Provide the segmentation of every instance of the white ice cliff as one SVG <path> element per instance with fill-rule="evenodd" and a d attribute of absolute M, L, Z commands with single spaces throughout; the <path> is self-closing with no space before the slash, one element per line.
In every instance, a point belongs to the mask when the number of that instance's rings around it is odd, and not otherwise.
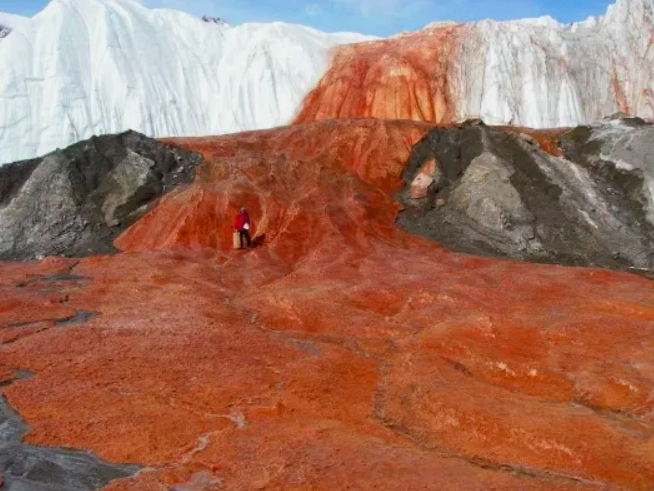
<path fill-rule="evenodd" d="M 54 0 L 31 20 L 0 14 L 0 23 L 11 30 L 0 42 L 0 164 L 37 156 L 93 135 L 133 129 L 152 136 L 208 135 L 271 127 L 291 122 L 305 98 L 329 68 L 332 47 L 372 39 L 358 34 L 326 34 L 307 27 L 278 23 L 231 26 L 223 22 L 213 23 L 173 10 L 150 10 L 133 0 Z M 456 37 L 445 77 L 453 112 L 458 118 L 481 117 L 489 124 L 509 123 L 534 127 L 560 127 L 592 122 L 619 110 L 647 118 L 654 117 L 654 0 L 618 0 L 603 17 L 591 18 L 578 24 L 561 24 L 548 17 L 506 22 L 483 21 L 456 27 Z M 436 23 L 423 31 L 431 29 L 452 24 Z"/>
<path fill-rule="evenodd" d="M 11 31 L 24 25 L 29 22 L 29 18 L 21 16 L 10 14 L 0 12 L 0 40 L 7 37 Z"/>
<path fill-rule="evenodd" d="M 347 33 L 327 34 L 302 26 L 279 23 L 231 25 L 208 23 L 181 12 L 160 9 L 151 10 L 132 0 L 53 0 L 44 10 L 27 22 L 12 22 L 10 35 L 0 41 L 0 163 L 34 157 L 97 134 L 133 129 L 154 136 L 221 134 L 240 130 L 273 127 L 290 121 L 306 93 L 317 83 L 329 64 L 329 49 L 339 44 L 366 40 L 365 36 Z"/>
<path fill-rule="evenodd" d="M 461 117 L 481 117 L 488 123 L 509 123 L 538 128 L 564 127 L 594 122 L 619 110 L 646 118 L 654 117 L 654 4 L 654 0 L 618 0 L 608 10 L 605 16 L 574 24 L 560 24 L 550 18 L 505 22 L 484 21 L 465 26 L 460 33 L 462 47 L 449 79 L 456 92 Z"/>

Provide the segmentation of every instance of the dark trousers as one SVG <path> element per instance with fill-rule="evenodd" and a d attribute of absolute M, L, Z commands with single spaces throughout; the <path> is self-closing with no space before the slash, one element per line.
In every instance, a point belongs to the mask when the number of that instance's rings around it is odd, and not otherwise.
<path fill-rule="evenodd" d="M 244 237 L 245 238 L 247 246 L 247 247 L 251 247 L 251 239 L 250 234 L 248 230 L 239 230 L 240 242 L 241 248 L 244 248 L 243 241 Z"/>

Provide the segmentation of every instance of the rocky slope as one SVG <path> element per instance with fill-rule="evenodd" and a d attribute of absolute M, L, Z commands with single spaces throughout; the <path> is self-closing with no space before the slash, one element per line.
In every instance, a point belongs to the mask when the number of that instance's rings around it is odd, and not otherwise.
<path fill-rule="evenodd" d="M 20 259 L 59 254 L 81 256 L 113 251 L 112 243 L 115 237 L 145 212 L 148 205 L 180 184 L 190 182 L 195 174 L 195 167 L 202 157 L 185 151 L 170 148 L 136 133 L 129 132 L 119 135 L 93 138 L 41 158 L 0 167 L 0 259 Z"/>
<path fill-rule="evenodd" d="M 404 173 L 407 184 L 399 198 L 406 206 L 398 222 L 410 231 L 430 238 L 458 251 L 497 255 L 567 264 L 654 269 L 654 163 L 650 160 L 654 147 L 654 126 L 635 119 L 626 119 L 560 132 L 564 157 L 550 155 L 529 135 L 489 128 L 482 123 L 465 124 L 457 127 L 432 129 L 414 149 L 410 162 Z"/>
<path fill-rule="evenodd" d="M 0 115 L 0 164 L 35 157 L 96 134 L 114 133 L 130 129 L 152 136 L 198 136 L 272 127 L 296 121 L 305 122 L 342 117 L 404 118 L 446 124 L 478 116 L 490 124 L 513 124 L 536 128 L 549 128 L 590 123 L 619 110 L 649 118 L 654 116 L 652 90 L 654 82 L 653 55 L 654 10 L 652 0 L 617 0 L 603 17 L 565 26 L 547 18 L 505 22 L 486 21 L 469 24 L 433 24 L 419 31 L 382 40 L 354 34 L 325 34 L 309 28 L 281 23 L 232 25 L 209 23 L 172 10 L 150 10 L 134 0 L 54 0 L 38 15 L 15 26 L 2 22 L 21 34 L 5 38 L 0 46 L 0 95 L 4 105 Z"/>
<path fill-rule="evenodd" d="M 144 250 L 176 247 L 230 249 L 231 220 L 221 220 L 244 204 L 261 217 L 258 228 L 271 251 L 293 233 L 284 229 L 308 223 L 309 214 L 326 213 L 338 234 L 354 237 L 360 233 L 355 216 L 385 215 L 391 223 L 402 205 L 397 224 L 414 234 L 425 236 L 455 251 L 563 264 L 654 270 L 654 169 L 648 157 L 654 152 L 654 126 L 637 119 L 618 119 L 588 127 L 554 131 L 494 128 L 475 121 L 452 127 L 434 127 L 427 124 L 385 120 L 329 121 L 215 138 L 173 139 L 161 144 L 135 133 L 90 140 L 42 159 L 0 167 L 0 258 L 24 258 L 52 254 L 76 256 L 113 251 L 112 241 L 141 215 L 145 217 L 116 241 L 122 250 Z M 348 217 L 331 216 L 331 198 L 342 193 L 375 194 L 374 207 L 363 206 L 354 198 Z M 202 165 L 193 185 L 170 194 L 159 203 L 156 198 L 195 178 L 195 166 L 202 158 L 194 150 L 206 151 L 209 144 L 211 161 Z M 324 239 L 317 234 L 295 248 L 298 254 Z M 295 180 L 297 159 L 310 169 Z M 293 188 L 307 189 L 299 204 Z M 251 181 L 248 187 L 235 186 L 246 176 Z M 243 169 L 243 161 L 255 167 Z M 278 172 L 290 177 L 274 178 Z M 156 210 L 145 214 L 156 203 Z"/>
<path fill-rule="evenodd" d="M 602 270 L 567 268 L 461 255 L 395 228 L 398 205 L 391 196 L 402 189 L 401 174 L 415 146 L 432 128 L 422 123 L 382 121 L 333 121 L 257 133 L 176 142 L 205 156 L 193 185 L 173 191 L 116 240 L 125 253 L 76 260 L 50 258 L 37 263 L 0 263 L 0 374 L 9 381 L 17 368 L 35 373 L 4 388 L 8 401 L 32 427 L 25 437 L 29 444 L 89 449 L 111 462 L 137 462 L 146 468 L 135 476 L 109 485 L 106 491 L 213 490 L 399 490 L 648 491 L 654 481 L 654 408 L 651 395 L 654 384 L 654 283 L 633 275 Z M 260 246 L 247 252 L 228 249 L 234 211 L 244 202 L 250 208 Z M 480 128 L 458 130 L 480 135 Z"/>

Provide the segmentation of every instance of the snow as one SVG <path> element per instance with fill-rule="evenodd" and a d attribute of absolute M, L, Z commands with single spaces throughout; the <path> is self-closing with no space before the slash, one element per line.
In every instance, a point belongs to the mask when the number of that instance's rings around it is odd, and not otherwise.
<path fill-rule="evenodd" d="M 17 15 L 6 13 L 0 12 L 0 41 L 6 37 L 15 30 L 20 30 L 21 28 L 26 26 L 29 21 L 29 18 Z"/>
<path fill-rule="evenodd" d="M 1 14 L 0 19 L 12 27 L 17 24 L 22 36 L 13 32 L 0 42 L 0 164 L 44 154 L 93 135 L 134 129 L 153 137 L 219 134 L 278 126 L 290 122 L 305 96 L 317 83 L 329 65 L 331 48 L 341 44 L 366 40 L 372 38 L 350 33 L 327 34 L 306 27 L 281 23 L 257 23 L 232 26 L 204 22 L 200 19 L 175 10 L 149 9 L 133 0 L 54 0 L 31 20 Z"/>
<path fill-rule="evenodd" d="M 29 22 L 30 18 L 12 14 L 0 12 L 0 24 L 13 30 L 18 29 L 24 26 Z"/>
<path fill-rule="evenodd" d="M 10 33 L 17 29 L 19 29 L 26 24 L 29 20 L 28 18 L 16 15 L 5 13 L 0 12 L 0 41 L 7 37 Z"/>

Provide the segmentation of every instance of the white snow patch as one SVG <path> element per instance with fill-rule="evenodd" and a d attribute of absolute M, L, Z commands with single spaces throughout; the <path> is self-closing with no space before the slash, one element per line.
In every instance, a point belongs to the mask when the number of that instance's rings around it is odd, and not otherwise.
<path fill-rule="evenodd" d="M 580 209 L 579 211 L 582 216 L 587 223 L 592 227 L 596 229 L 600 228 L 599 227 L 598 225 L 590 216 L 585 210 Z"/>
<path fill-rule="evenodd" d="M 620 159 L 614 159 L 609 155 L 601 153 L 599 157 L 603 160 L 605 160 L 612 161 L 615 165 L 617 169 L 619 169 L 623 170 L 630 171 L 634 169 L 634 166 L 628 162 L 624 161 Z"/>

